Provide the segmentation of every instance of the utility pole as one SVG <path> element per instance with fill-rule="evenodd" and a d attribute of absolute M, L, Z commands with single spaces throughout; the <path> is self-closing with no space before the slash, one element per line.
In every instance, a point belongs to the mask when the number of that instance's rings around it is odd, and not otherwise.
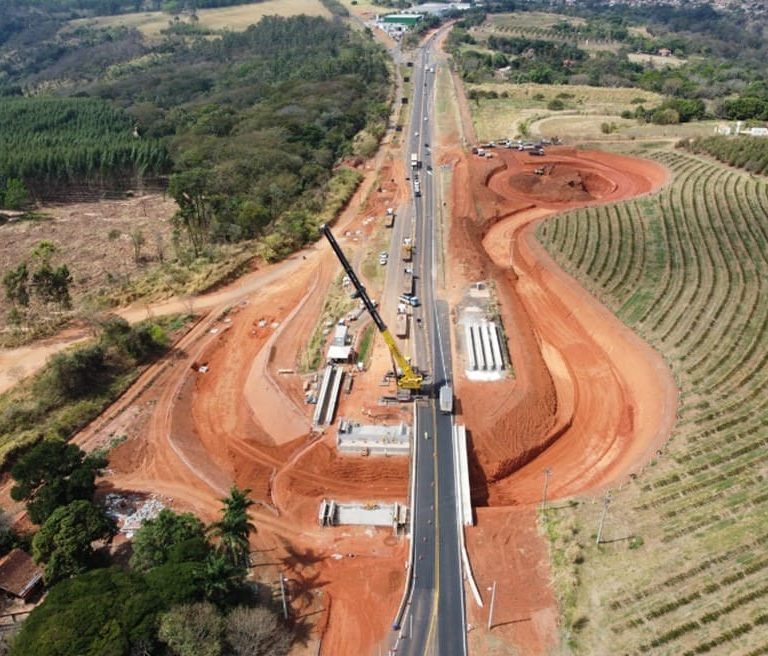
<path fill-rule="evenodd" d="M 599 547 L 601 541 L 603 528 L 609 504 L 610 504 L 610 491 L 607 491 L 604 498 L 604 506 L 601 515 L 598 528 L 596 540 L 596 543 Z"/>
<path fill-rule="evenodd" d="M 497 582 L 495 581 L 493 582 L 492 591 L 490 604 L 489 611 L 488 623 L 487 627 L 489 631 L 492 626 L 492 621 L 495 602 Z"/>
<path fill-rule="evenodd" d="M 287 621 L 288 615 L 288 611 L 287 606 L 285 586 L 283 573 L 281 571 L 280 576 L 280 584 L 282 600 L 282 604 L 284 617 Z"/>
<path fill-rule="evenodd" d="M 548 485 L 549 479 L 552 473 L 552 469 L 548 467 L 544 469 L 544 474 L 545 478 L 543 491 L 542 504 L 542 510 L 546 510 L 547 498 Z"/>

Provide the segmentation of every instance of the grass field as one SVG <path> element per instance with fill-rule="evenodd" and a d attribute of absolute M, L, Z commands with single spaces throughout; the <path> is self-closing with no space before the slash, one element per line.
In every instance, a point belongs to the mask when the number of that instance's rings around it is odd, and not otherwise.
<path fill-rule="evenodd" d="M 666 68 L 678 68 L 688 63 L 687 60 L 673 56 L 663 57 L 659 55 L 646 54 L 642 53 L 628 53 L 627 58 L 632 62 L 645 64 L 650 63 L 652 67 L 657 69 Z"/>
<path fill-rule="evenodd" d="M 581 18 L 559 14 L 546 12 L 529 12 L 525 11 L 508 14 L 492 14 L 488 16 L 487 23 L 493 27 L 516 28 L 540 28 L 547 29 L 565 20 L 572 25 L 586 25 L 586 20 Z"/>
<path fill-rule="evenodd" d="M 302 14 L 323 16 L 330 18 L 331 14 L 318 0 L 266 0 L 265 2 L 254 4 L 246 4 L 214 9 L 202 9 L 197 12 L 200 26 L 212 29 L 229 29 L 235 31 L 245 30 L 249 25 L 257 23 L 263 16 L 269 15 L 292 16 Z M 136 28 L 149 37 L 158 36 L 160 32 L 168 27 L 170 19 L 168 14 L 161 12 L 143 12 L 114 16 L 107 16 L 90 19 L 78 19 L 69 23 L 73 26 L 88 25 L 98 27 L 122 26 Z"/>
<path fill-rule="evenodd" d="M 482 140 L 494 139 L 503 135 L 513 136 L 520 132 L 520 125 L 560 114 L 547 109 L 547 104 L 556 97 L 564 101 L 566 112 L 575 117 L 564 119 L 566 123 L 559 132 L 559 136 L 568 136 L 567 121 L 585 121 L 584 115 L 597 115 L 597 129 L 604 120 L 613 120 L 620 124 L 619 114 L 625 110 L 633 111 L 640 101 L 646 106 L 652 106 L 663 101 L 660 95 L 634 88 L 611 88 L 569 85 L 514 84 L 508 83 L 487 83 L 476 85 L 469 85 L 468 90 L 494 91 L 499 95 L 506 93 L 509 97 L 493 99 L 481 99 L 477 102 L 471 102 L 473 120 L 478 138 Z M 593 124 L 592 119 L 586 119 Z"/>
<path fill-rule="evenodd" d="M 768 655 L 768 487 L 768 303 L 768 183 L 763 179 L 669 149 L 652 151 L 651 156 L 673 172 L 673 183 L 659 194 L 610 206 L 590 208 L 555 217 L 538 229 L 541 240 L 560 263 L 667 359 L 681 391 L 677 425 L 668 444 L 634 481 L 612 491 L 601 546 L 594 544 L 603 504 L 598 499 L 583 500 L 575 509 L 564 507 L 548 510 L 545 522 L 552 540 L 560 595 L 563 602 L 563 636 L 571 654 L 652 654 L 746 656 Z"/>

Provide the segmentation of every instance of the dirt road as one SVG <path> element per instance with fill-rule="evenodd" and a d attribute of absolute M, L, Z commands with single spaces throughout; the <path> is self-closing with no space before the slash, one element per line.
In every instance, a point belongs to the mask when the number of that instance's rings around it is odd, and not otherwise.
<path fill-rule="evenodd" d="M 494 280 L 516 377 L 494 384 L 461 381 L 458 387 L 464 421 L 470 428 L 472 452 L 472 489 L 478 521 L 466 536 L 481 591 L 497 580 L 504 584 L 497 600 L 501 624 L 490 637 L 480 628 L 472 639 L 480 652 L 498 638 L 525 654 L 546 654 L 556 645 L 558 612 L 548 570 L 547 543 L 537 534 L 535 507 L 541 501 L 545 469 L 550 471 L 548 498 L 553 499 L 597 492 L 620 481 L 646 464 L 670 433 L 675 417 L 677 393 L 673 378 L 660 356 L 631 332 L 555 264 L 534 238 L 535 227 L 553 213 L 589 204 L 615 201 L 655 191 L 667 181 L 667 172 L 654 163 L 598 152 L 551 148 L 545 156 L 534 159 L 518 151 L 496 150 L 492 160 L 455 154 L 453 228 L 450 242 L 451 254 L 460 264 L 451 280 L 456 289 L 474 280 Z M 470 615 L 482 625 L 485 612 L 473 607 Z M 535 174 L 533 167 L 546 167 L 546 175 Z M 498 558 L 510 549 L 519 555 Z"/>

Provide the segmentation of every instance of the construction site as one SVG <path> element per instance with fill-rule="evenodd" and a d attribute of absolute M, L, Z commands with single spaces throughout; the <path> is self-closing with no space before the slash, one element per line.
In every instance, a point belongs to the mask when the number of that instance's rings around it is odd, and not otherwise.
<path fill-rule="evenodd" d="M 109 452 L 109 467 L 99 485 L 116 493 L 141 492 L 159 495 L 165 504 L 212 521 L 231 484 L 248 489 L 253 500 L 252 578 L 270 585 L 284 572 L 301 592 L 288 599 L 294 614 L 314 617 L 306 654 L 372 654 L 384 643 L 404 593 L 412 514 L 411 462 L 414 440 L 433 441 L 434 435 L 414 435 L 414 398 L 435 396 L 430 374 L 412 363 L 415 337 L 421 330 L 420 274 L 413 259 L 422 246 L 401 226 L 421 188 L 405 179 L 422 167 L 410 165 L 401 145 L 386 142 L 363 170 L 365 179 L 331 229 L 321 227 L 322 240 L 277 264 L 266 264 L 200 301 L 197 320 L 166 359 L 150 367 L 120 400 L 74 440 L 86 450 L 104 447 L 118 434 L 126 438 Z M 445 237 L 438 295 L 449 306 L 454 372 L 448 377 L 454 428 L 461 534 L 480 599 L 498 577 L 527 583 L 499 591 L 496 601 L 500 640 L 524 654 L 547 654 L 556 644 L 557 605 L 549 578 L 547 545 L 534 526 L 544 468 L 555 472 L 547 493 L 554 499 L 597 489 L 628 476 L 668 435 L 674 417 L 675 385 L 661 358 L 556 266 L 534 237 L 535 226 L 557 211 L 646 194 L 664 185 L 668 173 L 656 163 L 604 153 L 550 145 L 534 159 L 522 148 L 496 148 L 490 158 L 461 149 L 456 133 L 440 133 L 434 161 L 452 174 L 442 227 Z M 326 297 L 342 269 L 353 308 L 348 316 L 321 325 Z M 318 325 L 323 333 L 320 366 L 307 373 L 300 364 Z M 467 604 L 467 623 L 483 626 L 487 610 L 479 603 Z M 366 256 L 388 272 L 383 282 L 364 277 Z M 390 241 L 390 258 L 376 254 L 381 231 Z M 482 629 L 469 634 L 470 646 L 483 654 Z M 398 291 L 378 304 L 370 298 L 391 286 Z"/>

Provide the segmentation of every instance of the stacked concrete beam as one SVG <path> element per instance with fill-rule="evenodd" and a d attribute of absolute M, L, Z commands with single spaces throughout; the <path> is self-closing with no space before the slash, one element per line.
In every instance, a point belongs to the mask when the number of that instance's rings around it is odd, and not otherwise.
<path fill-rule="evenodd" d="M 331 424 L 333 421 L 338 401 L 338 399 L 344 374 L 343 370 L 339 367 L 334 367 L 334 377 L 330 385 L 328 401 L 324 421 L 325 424 Z"/>
<path fill-rule="evenodd" d="M 475 353 L 475 349 L 470 328 L 468 326 L 465 330 L 466 345 L 466 349 L 469 362 L 469 366 L 470 370 L 477 370 L 477 359 Z"/>
<path fill-rule="evenodd" d="M 488 327 L 487 323 L 480 323 L 479 330 L 481 336 L 483 348 L 485 355 L 487 367 L 488 370 L 496 370 L 496 364 L 493 356 L 493 352 L 491 345 L 490 337 L 488 333 Z"/>
<path fill-rule="evenodd" d="M 475 351 L 477 359 L 477 370 L 487 370 L 487 362 L 484 351 L 480 334 L 479 325 L 475 324 L 470 324 L 470 331 L 475 348 Z"/>
<path fill-rule="evenodd" d="M 326 410 L 328 390 L 332 380 L 334 367 L 332 365 L 328 365 L 325 369 L 320 387 L 316 406 L 313 418 L 313 423 L 316 425 L 321 425 L 324 419 Z"/>
<path fill-rule="evenodd" d="M 496 361 L 498 370 L 504 369 L 504 360 L 502 354 L 499 333 L 495 322 L 490 322 L 488 325 L 490 339 L 495 361 Z"/>
<path fill-rule="evenodd" d="M 466 328 L 466 344 L 470 371 L 499 371 L 505 368 L 504 357 L 503 359 L 499 334 L 495 322 L 484 322 L 469 324 Z"/>
<path fill-rule="evenodd" d="M 315 425 L 331 424 L 333 420 L 343 377 L 343 372 L 341 368 L 329 364 L 325 369 L 318 396 L 317 403 L 313 417 L 313 421 Z"/>

